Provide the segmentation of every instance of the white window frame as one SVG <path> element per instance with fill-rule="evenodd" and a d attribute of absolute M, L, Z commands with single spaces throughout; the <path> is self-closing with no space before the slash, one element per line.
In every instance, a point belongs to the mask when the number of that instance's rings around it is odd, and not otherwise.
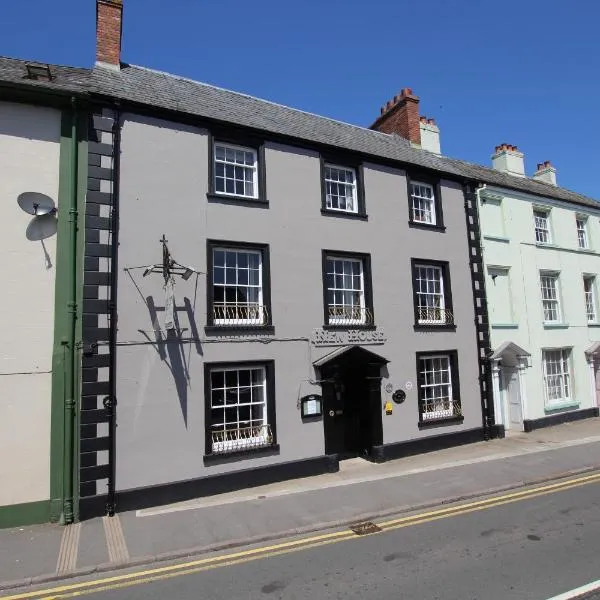
<path fill-rule="evenodd" d="M 453 387 L 452 383 L 453 375 L 453 363 L 451 355 L 445 354 L 433 354 L 419 357 L 419 396 L 421 420 L 426 421 L 446 418 L 454 416 L 457 412 L 453 394 Z M 435 377 L 436 373 L 447 373 L 447 381 L 442 381 L 443 376 Z M 433 373 L 432 382 L 428 382 L 425 373 Z M 430 398 L 426 398 L 427 390 L 431 390 L 434 395 Z M 441 365 L 442 361 L 446 363 L 444 367 L 439 369 L 434 368 Z M 436 391 L 442 391 L 442 394 L 436 394 Z M 426 369 L 430 364 L 431 370 Z"/>
<path fill-rule="evenodd" d="M 266 317 L 263 283 L 264 279 L 263 266 L 263 254 L 260 250 L 222 246 L 213 246 L 212 250 L 213 254 L 212 258 L 213 312 L 213 325 L 265 325 Z M 216 287 L 226 288 L 233 288 L 258 289 L 258 299 L 256 303 L 248 302 L 242 303 L 225 301 L 221 303 L 214 300 L 214 291 Z M 223 283 L 216 283 L 215 273 L 217 267 L 215 257 L 215 252 L 236 253 L 236 267 L 226 267 L 226 257 L 225 258 Z M 254 255 L 258 257 L 258 284 L 250 284 L 250 268 L 238 267 L 238 254 Z M 236 315 L 232 317 L 218 317 L 215 307 L 222 305 L 225 316 L 230 305 Z M 256 313 L 256 318 L 239 318 L 237 314 L 239 310 L 245 308 L 248 314 Z M 248 284 L 238 283 L 240 271 L 248 270 Z M 227 272 L 229 268 L 234 268 L 236 283 L 227 283 Z"/>
<path fill-rule="evenodd" d="M 552 349 L 542 349 L 542 367 L 544 386 L 544 394 L 547 406 L 566 404 L 572 402 L 571 348 L 552 348 Z M 557 389 L 560 390 L 560 396 L 552 398 L 555 394 Z M 549 373 L 549 368 L 551 364 L 555 367 L 551 370 L 555 372 Z"/>
<path fill-rule="evenodd" d="M 589 249 L 588 220 L 587 216 L 583 215 L 576 215 L 576 226 L 578 238 L 578 247 L 581 249 Z"/>
<path fill-rule="evenodd" d="M 551 213 L 549 209 L 539 208 L 534 208 L 533 211 L 536 243 L 541 244 L 552 244 L 552 239 L 551 222 L 550 217 Z"/>
<path fill-rule="evenodd" d="M 562 318 L 561 294 L 560 283 L 560 274 L 555 272 L 540 272 L 540 289 L 544 319 L 544 323 L 562 323 Z M 556 319 L 547 318 L 551 313 L 555 313 Z M 548 285 L 551 281 L 553 285 Z"/>
<path fill-rule="evenodd" d="M 240 146 L 219 141 L 215 141 L 213 145 L 213 183 L 215 193 L 221 195 L 255 199 L 259 198 L 258 165 L 258 153 L 255 148 Z M 226 176 L 227 166 L 234 168 L 234 189 L 235 187 L 235 182 L 244 181 L 244 193 L 238 193 L 235 188 L 233 192 L 226 192 L 227 182 L 233 179 Z M 237 156 L 235 156 L 233 162 L 227 159 L 227 150 L 237 153 L 241 152 L 251 154 L 253 159 L 252 164 L 237 162 Z M 246 183 L 250 181 L 244 177 L 241 179 L 235 175 L 240 173 L 235 169 L 242 169 L 244 174 L 249 172 L 252 176 L 251 180 L 253 193 L 248 195 L 246 192 Z M 225 165 L 223 177 L 219 176 L 217 172 L 219 163 Z M 225 190 L 217 190 L 217 179 L 223 179 Z M 224 149 L 225 158 L 218 158 L 217 155 L 220 149 Z"/>
<path fill-rule="evenodd" d="M 415 278 L 417 310 L 417 320 L 418 324 L 443 324 L 447 321 L 446 316 L 444 270 L 442 266 L 424 263 L 415 263 Z M 430 282 L 434 285 L 439 282 L 439 291 L 433 292 L 428 290 L 424 292 L 420 290 L 420 281 L 426 281 L 428 289 Z M 437 283 L 436 280 L 427 278 L 429 269 L 435 272 L 440 276 Z M 425 318 L 421 318 L 421 310 L 426 310 L 429 315 Z M 425 270 L 426 278 L 424 279 L 420 278 L 420 274 Z M 439 311 L 439 317 L 435 318 L 436 311 Z M 421 304 L 422 297 L 425 303 Z M 430 300 L 434 303 L 430 304 Z M 436 299 L 438 304 L 436 306 Z"/>
<path fill-rule="evenodd" d="M 359 212 L 358 202 L 357 179 L 357 174 L 356 169 L 328 163 L 325 163 L 323 172 L 325 188 L 325 206 L 327 210 L 356 214 Z M 332 194 L 332 190 L 334 186 L 342 189 L 351 190 L 351 196 L 336 194 Z M 333 178 L 333 171 L 339 174 L 343 173 L 345 177 L 351 175 L 351 182 Z M 346 208 L 340 208 L 340 200 L 345 198 Z M 351 198 L 352 207 L 348 209 L 348 198 Z M 337 198 L 337 207 L 333 205 L 333 198 Z"/>
<path fill-rule="evenodd" d="M 583 275 L 584 295 L 586 311 L 586 315 L 588 323 L 593 323 L 597 322 L 598 316 L 596 294 L 596 277 L 593 275 Z"/>
<path fill-rule="evenodd" d="M 437 225 L 435 189 L 433 185 L 427 183 L 416 181 L 410 181 L 411 205 L 411 219 L 413 222 L 431 225 Z M 431 196 L 430 198 L 422 194 L 422 188 L 429 189 Z"/>
<path fill-rule="evenodd" d="M 327 322 L 330 325 L 361 325 L 367 323 L 365 288 L 365 268 L 364 259 L 333 255 L 326 255 L 325 264 L 326 262 L 325 275 L 326 280 Z M 347 274 L 344 266 L 341 274 L 334 271 L 330 272 L 329 268 L 330 262 L 341 261 L 347 264 L 359 264 L 360 290 L 352 287 L 346 287 L 343 282 L 341 287 L 336 286 L 335 278 L 340 276 L 345 277 L 352 276 L 353 281 L 355 276 L 351 271 Z M 359 305 L 345 303 L 344 297 L 347 293 L 351 295 L 359 292 Z M 356 318 L 344 316 L 345 306 L 350 307 L 350 313 L 359 309 L 359 317 Z M 332 315 L 332 308 L 335 309 L 340 306 L 341 316 Z M 337 303 L 335 300 L 336 293 L 342 293 L 342 303 Z M 333 287 L 328 286 L 328 279 L 330 275 L 333 277 Z M 330 291 L 334 296 L 334 300 L 333 305 L 330 301 Z"/>
<path fill-rule="evenodd" d="M 211 368 L 209 373 L 210 415 L 210 426 L 207 430 L 212 437 L 216 427 L 221 426 L 223 439 L 219 441 L 211 440 L 212 453 L 225 453 L 270 445 L 272 440 L 269 426 L 268 403 L 267 369 L 263 364 L 251 365 Z M 217 372 L 224 372 L 224 382 L 223 387 L 212 388 L 212 375 Z M 250 386 L 239 386 L 239 371 L 250 371 Z M 254 425 L 252 414 L 252 406 L 262 406 L 262 417 L 259 424 Z M 250 402 L 239 403 L 240 390 L 250 387 Z M 226 372 L 237 372 L 237 385 L 228 387 Z M 252 402 L 252 392 L 254 388 L 262 390 L 262 402 Z M 249 407 L 250 421 L 240 420 L 240 407 Z M 227 421 L 227 410 L 237 408 L 237 421 Z M 252 384 L 252 371 L 260 371 L 262 381 L 257 385 Z M 214 405 L 214 392 L 223 391 L 223 404 Z M 223 421 L 214 421 L 212 412 L 223 410 Z M 237 391 L 237 402 L 227 403 L 228 395 L 233 391 Z M 237 424 L 236 428 L 226 427 L 233 424 Z"/>

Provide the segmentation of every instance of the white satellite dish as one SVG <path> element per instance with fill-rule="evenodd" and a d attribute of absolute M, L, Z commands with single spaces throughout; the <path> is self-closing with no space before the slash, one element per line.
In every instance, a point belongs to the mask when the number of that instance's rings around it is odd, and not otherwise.
<path fill-rule="evenodd" d="M 54 213 L 56 209 L 54 201 L 47 195 L 37 192 L 23 192 L 18 196 L 17 201 L 21 209 L 27 213 L 36 216 L 40 216 Z"/>

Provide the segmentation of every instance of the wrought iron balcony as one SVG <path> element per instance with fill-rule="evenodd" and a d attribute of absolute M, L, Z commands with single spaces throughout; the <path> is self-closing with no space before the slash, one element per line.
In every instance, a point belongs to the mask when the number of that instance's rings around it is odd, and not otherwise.
<path fill-rule="evenodd" d="M 218 431 L 212 431 L 212 452 L 215 454 L 223 454 L 271 446 L 273 443 L 273 437 L 270 425 L 266 424 L 264 425 L 222 430 Z"/>
<path fill-rule="evenodd" d="M 417 310 L 417 322 L 421 325 L 454 325 L 454 317 L 452 312 L 444 308 L 432 307 L 419 307 Z"/>
<path fill-rule="evenodd" d="M 213 306 L 213 321 L 214 325 L 227 327 L 232 326 L 238 327 L 264 325 L 268 324 L 268 310 L 264 305 L 258 304 L 241 304 L 237 305 L 233 304 L 215 303 Z"/>
<path fill-rule="evenodd" d="M 422 403 L 422 413 L 421 417 L 423 421 L 427 421 L 462 416 L 461 402 L 441 399 L 439 400 L 428 400 Z"/>
<path fill-rule="evenodd" d="M 328 306 L 328 325 L 372 325 L 374 321 L 372 312 L 367 308 L 356 306 Z"/>

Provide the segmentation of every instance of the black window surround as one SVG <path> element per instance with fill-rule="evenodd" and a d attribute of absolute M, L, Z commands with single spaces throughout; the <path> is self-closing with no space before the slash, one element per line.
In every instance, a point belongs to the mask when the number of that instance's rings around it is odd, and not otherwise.
<path fill-rule="evenodd" d="M 419 352 L 415 353 L 416 359 L 417 391 L 418 395 L 418 416 L 419 414 L 418 428 L 421 429 L 433 428 L 445 425 L 455 425 L 463 423 L 464 419 L 462 412 L 460 389 L 458 354 L 457 350 L 453 349 L 451 350 L 429 351 Z M 437 356 L 448 356 L 450 360 L 452 395 L 452 400 L 453 404 L 458 406 L 459 410 L 459 414 L 451 416 L 433 419 L 429 418 L 423 419 L 423 411 L 424 397 L 422 384 L 424 383 L 421 373 L 421 359 Z"/>
<path fill-rule="evenodd" d="M 205 363 L 204 368 L 205 438 L 205 454 L 202 461 L 206 464 L 217 463 L 256 457 L 256 456 L 278 454 L 280 449 L 277 439 L 275 390 L 275 366 L 273 360 L 258 360 L 256 361 L 241 361 Z M 264 446 L 235 451 L 219 453 L 213 453 L 211 430 L 211 371 L 221 369 L 240 369 L 261 367 L 265 369 L 266 381 L 266 401 L 267 421 L 270 428 L 272 441 L 268 446 Z"/>
<path fill-rule="evenodd" d="M 254 205 L 268 207 L 268 202 L 266 194 L 266 173 L 264 140 L 254 136 L 246 134 L 242 131 L 237 131 L 214 129 L 209 132 L 208 141 L 209 150 L 208 161 L 208 174 L 209 178 L 207 200 L 244 205 Z M 224 143 L 255 150 L 257 158 L 257 176 L 258 194 L 256 198 L 220 193 L 215 190 L 215 143 Z"/>
<path fill-rule="evenodd" d="M 372 330 L 376 329 L 373 302 L 372 277 L 371 266 L 371 254 L 325 249 L 322 252 L 322 273 L 323 295 L 323 306 L 324 322 L 323 329 L 336 330 L 361 329 Z M 327 291 L 327 258 L 333 258 L 360 260 L 362 264 L 365 308 L 367 312 L 364 324 L 329 324 L 329 319 Z"/>
<path fill-rule="evenodd" d="M 242 333 L 255 331 L 265 333 L 273 333 L 274 329 L 272 320 L 271 301 L 270 256 L 269 245 L 257 243 L 207 239 L 207 324 L 204 329 L 206 333 L 219 334 L 237 332 Z M 264 309 L 263 324 L 234 323 L 230 324 L 215 323 L 214 296 L 214 259 L 213 252 L 214 248 L 221 248 L 235 250 L 247 250 L 261 253 L 262 287 L 262 305 Z"/>
<path fill-rule="evenodd" d="M 456 331 L 456 322 L 454 317 L 450 271 L 449 262 L 430 259 L 411 258 L 411 273 L 413 292 L 414 322 L 414 331 Z M 417 292 L 417 277 L 416 270 L 417 266 L 430 266 L 440 268 L 442 272 L 443 284 L 444 310 L 444 322 L 438 323 L 419 323 L 419 312 Z"/>
<path fill-rule="evenodd" d="M 369 220 L 366 211 L 364 181 L 364 171 L 362 162 L 354 157 L 341 155 L 325 154 L 320 154 L 321 193 L 322 197 L 321 210 L 322 215 L 361 220 Z M 326 200 L 325 167 L 327 165 L 355 170 L 356 180 L 356 186 L 357 212 L 355 213 L 332 209 L 327 207 Z"/>
<path fill-rule="evenodd" d="M 442 195 L 440 179 L 433 177 L 429 174 L 417 172 L 412 172 L 406 174 L 407 185 L 408 207 L 409 220 L 408 223 L 409 227 L 441 232 L 445 232 L 446 228 L 444 224 L 442 202 Z M 436 218 L 436 224 L 431 224 L 415 221 L 413 217 L 413 207 L 411 183 L 421 183 L 429 185 L 433 188 L 434 198 L 434 206 Z"/>

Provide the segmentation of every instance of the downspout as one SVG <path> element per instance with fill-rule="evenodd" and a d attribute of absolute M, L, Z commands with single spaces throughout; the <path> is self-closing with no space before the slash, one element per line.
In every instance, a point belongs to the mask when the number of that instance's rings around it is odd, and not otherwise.
<path fill-rule="evenodd" d="M 68 292 L 67 311 L 68 317 L 67 338 L 62 341 L 68 352 L 66 364 L 65 399 L 64 407 L 65 411 L 64 445 L 63 513 L 64 524 L 71 524 L 74 519 L 73 505 L 74 475 L 74 447 L 75 413 L 75 395 L 76 387 L 75 378 L 77 353 L 75 346 L 77 311 L 77 223 L 78 217 L 77 204 L 78 182 L 78 133 L 77 128 L 78 116 L 76 99 L 72 97 L 71 102 L 71 151 L 70 156 L 71 186 L 68 211 L 69 249 L 69 263 L 67 283 Z"/>

